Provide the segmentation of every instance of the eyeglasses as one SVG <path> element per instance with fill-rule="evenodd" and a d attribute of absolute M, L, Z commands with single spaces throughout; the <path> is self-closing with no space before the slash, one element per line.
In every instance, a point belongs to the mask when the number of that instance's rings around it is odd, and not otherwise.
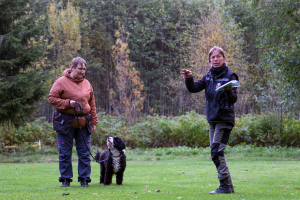
<path fill-rule="evenodd" d="M 217 56 L 213 56 L 212 55 L 211 60 L 223 58 L 224 57 L 219 55 Z"/>

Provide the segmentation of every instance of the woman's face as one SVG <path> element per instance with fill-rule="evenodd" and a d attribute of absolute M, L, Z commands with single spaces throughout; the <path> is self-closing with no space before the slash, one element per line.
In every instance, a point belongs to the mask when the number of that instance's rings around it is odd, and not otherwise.
<path fill-rule="evenodd" d="M 224 58 L 223 56 L 220 52 L 219 50 L 214 50 L 210 57 L 210 59 L 211 63 L 214 68 L 218 68 L 222 66 L 226 60 L 225 56 Z"/>
<path fill-rule="evenodd" d="M 79 64 L 78 65 L 76 68 L 74 66 L 70 67 L 72 68 L 71 76 L 76 79 L 80 79 L 83 78 L 84 74 L 85 76 L 85 72 L 86 68 L 84 64 L 83 65 Z"/>

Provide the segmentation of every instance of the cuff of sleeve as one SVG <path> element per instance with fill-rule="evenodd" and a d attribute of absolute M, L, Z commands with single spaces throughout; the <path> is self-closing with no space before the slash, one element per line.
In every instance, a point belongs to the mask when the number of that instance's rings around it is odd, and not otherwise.
<path fill-rule="evenodd" d="M 64 100 L 64 105 L 66 109 L 72 107 L 70 105 L 70 101 L 71 100 L 68 99 Z"/>

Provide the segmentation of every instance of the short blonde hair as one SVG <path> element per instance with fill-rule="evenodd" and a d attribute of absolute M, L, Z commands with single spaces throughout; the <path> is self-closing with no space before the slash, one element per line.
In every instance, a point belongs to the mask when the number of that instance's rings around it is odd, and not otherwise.
<path fill-rule="evenodd" d="M 82 65 L 84 64 L 86 68 L 87 63 L 86 62 L 83 58 L 79 57 L 75 57 L 72 61 L 71 66 L 74 66 L 74 68 L 78 68 L 77 67 L 79 64 Z"/>
<path fill-rule="evenodd" d="M 223 57 L 226 58 L 224 51 L 221 47 L 215 46 L 214 47 L 210 49 L 209 54 L 209 63 L 211 63 L 211 58 L 210 58 L 213 52 L 213 51 L 218 50 Z"/>

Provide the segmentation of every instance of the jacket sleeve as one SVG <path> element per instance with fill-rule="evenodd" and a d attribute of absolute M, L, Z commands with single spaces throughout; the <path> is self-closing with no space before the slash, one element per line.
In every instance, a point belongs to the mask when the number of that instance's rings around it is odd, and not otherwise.
<path fill-rule="evenodd" d="M 92 86 L 91 85 L 91 89 L 92 93 L 91 91 L 90 96 L 89 104 L 91 108 L 90 115 L 91 113 L 91 123 L 92 125 L 96 125 L 98 122 L 96 110 L 96 108 L 94 94 Z"/>
<path fill-rule="evenodd" d="M 70 108 L 70 107 L 69 103 L 70 99 L 62 99 L 61 96 L 64 91 L 61 85 L 57 80 L 53 85 L 48 96 L 48 101 L 54 108 L 62 110 Z"/>
<path fill-rule="evenodd" d="M 237 87 L 234 87 L 230 90 L 225 90 L 225 92 L 228 103 L 234 104 L 237 100 Z M 234 74 L 233 73 L 230 77 L 230 81 L 233 80 L 238 80 L 237 76 Z"/>
<path fill-rule="evenodd" d="M 193 77 L 189 78 L 185 78 L 185 83 L 188 91 L 192 93 L 196 93 L 202 91 L 204 88 L 205 90 L 205 74 L 201 79 L 196 82 L 194 82 Z"/>

